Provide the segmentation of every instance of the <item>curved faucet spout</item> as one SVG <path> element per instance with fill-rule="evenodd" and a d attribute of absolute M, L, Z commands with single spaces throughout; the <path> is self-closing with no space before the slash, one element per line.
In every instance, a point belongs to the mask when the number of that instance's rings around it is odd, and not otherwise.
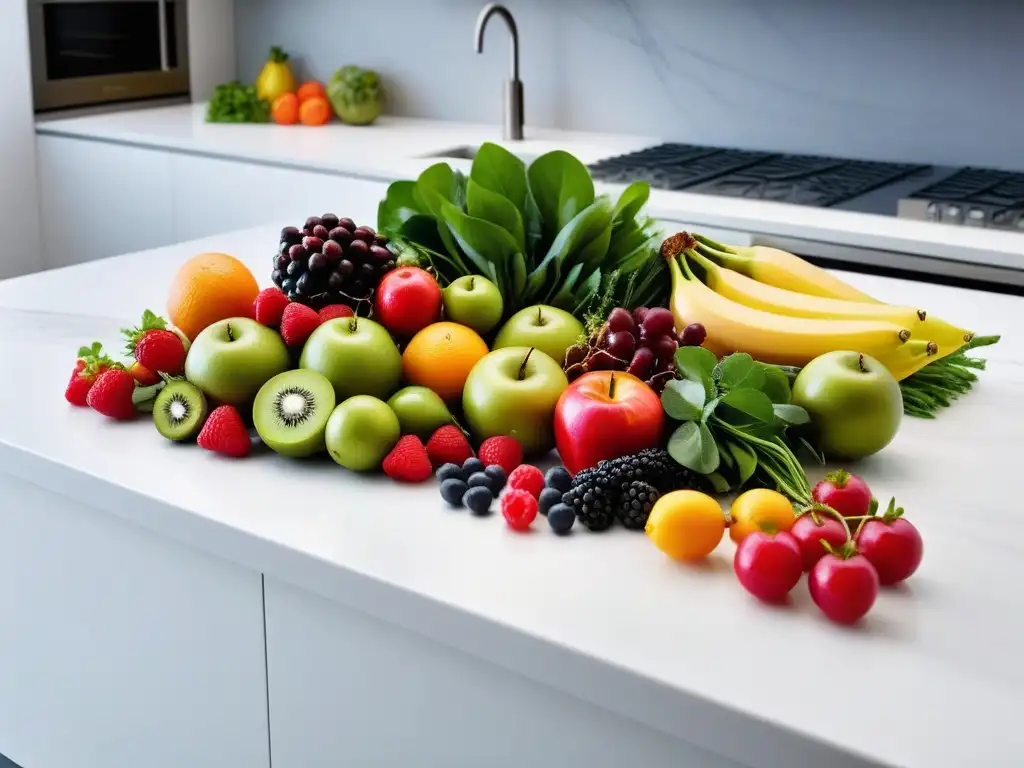
<path fill-rule="evenodd" d="M 511 40 L 511 80 L 515 81 L 519 80 L 519 41 L 516 23 L 511 13 L 505 6 L 498 3 L 489 3 L 480 12 L 477 18 L 475 30 L 475 51 L 482 54 L 485 29 L 491 17 L 496 15 L 501 17 L 508 28 Z"/>

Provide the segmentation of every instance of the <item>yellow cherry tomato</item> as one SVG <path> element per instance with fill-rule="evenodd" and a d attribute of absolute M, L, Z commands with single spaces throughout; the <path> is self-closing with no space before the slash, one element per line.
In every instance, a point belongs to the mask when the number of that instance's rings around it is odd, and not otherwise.
<path fill-rule="evenodd" d="M 659 549 L 673 559 L 684 561 L 699 560 L 709 555 L 723 538 L 725 526 L 725 515 L 719 503 L 712 497 L 700 492 L 691 490 L 679 490 L 662 496 L 654 505 L 645 528 L 647 535 Z"/>
<path fill-rule="evenodd" d="M 783 495 L 773 490 L 760 488 L 747 491 L 734 500 L 729 512 L 732 522 L 730 526 L 730 536 L 737 544 L 751 533 L 762 530 L 767 530 L 772 532 L 787 531 L 792 527 L 796 517 L 791 502 Z"/>

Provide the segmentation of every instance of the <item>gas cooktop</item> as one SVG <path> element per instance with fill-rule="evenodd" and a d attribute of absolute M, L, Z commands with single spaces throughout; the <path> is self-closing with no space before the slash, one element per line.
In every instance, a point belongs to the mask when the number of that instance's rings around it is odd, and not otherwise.
<path fill-rule="evenodd" d="M 602 160 L 590 166 L 593 177 L 599 180 L 624 183 L 641 180 L 662 189 L 773 201 L 815 207 L 825 207 L 947 223 L 1024 231 L 1024 173 L 974 168 L 963 168 L 867 161 L 808 155 L 772 153 L 667 143 L 625 155 Z"/>

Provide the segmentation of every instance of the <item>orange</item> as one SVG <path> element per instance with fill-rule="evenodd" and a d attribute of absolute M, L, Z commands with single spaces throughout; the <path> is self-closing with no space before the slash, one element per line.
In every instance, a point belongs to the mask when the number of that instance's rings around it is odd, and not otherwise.
<path fill-rule="evenodd" d="M 446 400 L 452 400 L 460 397 L 466 380 L 475 363 L 487 354 L 489 350 L 483 339 L 473 330 L 465 326 L 450 322 L 438 322 L 425 327 L 413 336 L 402 355 L 403 376 L 409 384 L 427 387 Z"/>
<path fill-rule="evenodd" d="M 326 124 L 330 121 L 332 114 L 332 109 L 327 99 L 322 96 L 313 96 L 301 102 L 299 108 L 299 118 L 302 124 L 308 126 L 317 126 Z"/>
<path fill-rule="evenodd" d="M 659 498 L 651 511 L 645 530 L 648 536 L 660 550 L 674 559 L 682 561 L 696 561 L 707 557 L 716 547 L 723 538 L 725 526 L 725 516 L 721 507 L 715 499 L 701 492 L 690 490 L 681 490 L 671 492 Z"/>
<path fill-rule="evenodd" d="M 192 341 L 206 327 L 220 320 L 232 317 L 253 317 L 253 303 L 259 291 L 258 284 L 249 269 L 238 259 L 222 253 L 203 253 L 192 258 L 181 267 L 172 281 L 169 293 L 167 309 L 171 322 Z"/>
<path fill-rule="evenodd" d="M 751 533 L 762 530 L 770 532 L 788 531 L 796 520 L 792 504 L 786 497 L 776 491 L 764 488 L 749 490 L 733 500 L 729 513 L 731 519 L 730 536 L 737 544 Z"/>

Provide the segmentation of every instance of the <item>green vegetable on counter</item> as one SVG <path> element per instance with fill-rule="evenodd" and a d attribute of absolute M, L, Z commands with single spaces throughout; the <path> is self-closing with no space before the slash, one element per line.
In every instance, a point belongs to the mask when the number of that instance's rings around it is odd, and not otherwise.
<path fill-rule="evenodd" d="M 609 294 L 614 306 L 662 305 L 666 301 L 669 285 L 666 262 L 657 255 L 661 236 L 652 219 L 638 215 L 649 196 L 649 186 L 641 181 L 628 186 L 615 204 L 605 195 L 596 196 L 593 181 L 585 165 L 566 151 L 554 151 L 537 158 L 530 166 L 503 147 L 488 142 L 477 151 L 469 177 L 441 162 L 428 168 L 415 180 L 393 182 L 378 209 L 378 229 L 389 236 L 403 263 L 433 267 L 442 285 L 467 274 L 484 275 L 498 286 L 505 300 L 506 317 L 532 304 L 550 304 L 583 318 L 595 297 Z"/>
<path fill-rule="evenodd" d="M 255 86 L 244 84 L 238 81 L 217 85 L 208 107 L 207 122 L 216 123 L 261 123 L 268 122 L 270 117 L 270 104 L 258 98 Z"/>
<path fill-rule="evenodd" d="M 375 121 L 381 113 L 385 96 L 377 72 L 362 69 L 353 65 L 347 65 L 336 71 L 327 85 L 326 90 L 327 96 L 336 114 L 343 122 L 354 125 L 367 125 Z"/>
<path fill-rule="evenodd" d="M 796 504 L 810 504 L 811 490 L 805 473 L 793 450 L 793 442 L 787 434 L 788 427 L 809 423 L 809 415 L 804 409 L 791 403 L 791 391 L 788 377 L 778 367 L 757 362 L 745 353 L 732 354 L 718 361 L 713 353 L 703 347 L 685 346 L 676 350 L 675 361 L 677 378 L 667 383 L 661 397 L 663 407 L 668 418 L 681 422 L 670 437 L 667 451 L 677 463 L 709 478 L 718 493 L 740 488 L 751 482 L 776 488 Z M 805 439 L 795 440 L 820 461 L 822 457 Z"/>
<path fill-rule="evenodd" d="M 978 378 L 974 370 L 985 370 L 985 360 L 968 356 L 967 351 L 994 344 L 1000 340 L 999 335 L 974 338 L 957 351 L 928 365 L 900 382 L 904 403 L 904 414 L 922 418 L 934 418 L 938 411 L 951 405 L 952 401 L 969 392 Z"/>

